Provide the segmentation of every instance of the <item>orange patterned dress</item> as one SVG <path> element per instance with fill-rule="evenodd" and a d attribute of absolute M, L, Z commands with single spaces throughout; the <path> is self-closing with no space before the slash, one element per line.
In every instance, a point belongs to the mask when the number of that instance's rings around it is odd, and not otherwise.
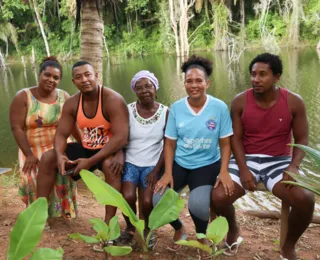
<path fill-rule="evenodd" d="M 62 107 L 65 101 L 64 90 L 57 89 L 57 100 L 53 103 L 49 104 L 38 101 L 32 94 L 31 89 L 24 89 L 27 95 L 27 115 L 25 124 L 26 128 L 25 130 L 30 147 L 34 155 L 40 160 L 43 153 L 54 148 L 53 147 L 54 137 L 58 121 L 61 116 Z M 56 182 L 48 203 L 49 209 L 49 217 L 76 217 L 77 211 L 76 197 L 77 193 L 76 183 L 69 177 L 63 177 L 58 171 L 56 174 Z M 26 205 L 31 204 L 36 198 L 36 180 L 38 169 L 32 171 L 30 175 L 23 173 L 22 170 L 26 158 L 21 150 L 19 148 L 18 158 L 19 162 L 20 182 L 18 194 Z"/>

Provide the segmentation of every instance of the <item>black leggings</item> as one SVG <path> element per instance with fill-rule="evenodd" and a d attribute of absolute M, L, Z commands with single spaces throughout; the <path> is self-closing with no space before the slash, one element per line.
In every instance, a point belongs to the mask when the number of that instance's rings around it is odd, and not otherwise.
<path fill-rule="evenodd" d="M 174 190 L 178 192 L 182 190 L 186 185 L 188 185 L 190 192 L 188 204 L 189 211 L 192 218 L 195 224 L 197 233 L 206 233 L 208 223 L 210 214 L 210 204 L 211 192 L 212 188 L 215 183 L 220 171 L 221 164 L 220 160 L 212 164 L 206 166 L 191 170 L 182 167 L 175 162 L 174 161 L 173 168 L 173 172 Z M 175 230 L 179 230 L 182 226 L 182 222 L 178 219 L 170 223 Z M 161 196 L 159 192 L 153 195 L 153 203 L 154 207 L 160 200 Z"/>

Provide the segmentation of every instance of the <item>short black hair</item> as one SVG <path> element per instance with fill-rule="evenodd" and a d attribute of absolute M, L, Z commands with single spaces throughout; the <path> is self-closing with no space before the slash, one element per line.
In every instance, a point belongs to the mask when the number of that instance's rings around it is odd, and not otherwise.
<path fill-rule="evenodd" d="M 258 62 L 268 64 L 274 75 L 282 75 L 283 69 L 282 61 L 278 55 L 276 55 L 269 53 L 262 53 L 255 57 L 251 62 L 249 66 L 249 72 L 251 73 L 253 65 Z"/>
<path fill-rule="evenodd" d="M 193 68 L 197 68 L 205 72 L 206 77 L 208 77 L 212 74 L 213 68 L 213 66 L 212 61 L 203 57 L 192 55 L 189 59 L 182 64 L 181 68 L 182 72 L 187 73 L 188 70 Z"/>
<path fill-rule="evenodd" d="M 77 62 L 73 65 L 72 70 L 77 67 L 85 65 L 89 65 L 93 67 L 89 62 L 82 60 L 84 61 L 79 61 Z"/>
<path fill-rule="evenodd" d="M 61 65 L 55 56 L 50 56 L 43 58 L 43 59 L 39 67 L 40 75 L 44 69 L 45 70 L 48 67 L 53 67 L 59 69 L 60 73 L 60 79 L 62 79 L 63 73 L 62 67 Z"/>

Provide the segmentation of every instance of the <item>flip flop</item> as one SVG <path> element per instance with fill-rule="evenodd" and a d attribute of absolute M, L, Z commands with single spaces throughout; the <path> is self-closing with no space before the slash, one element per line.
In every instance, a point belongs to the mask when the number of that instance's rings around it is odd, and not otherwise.
<path fill-rule="evenodd" d="M 290 259 L 283 257 L 281 254 L 280 256 L 280 260 L 288 260 Z"/>
<path fill-rule="evenodd" d="M 175 241 L 172 239 L 171 238 L 172 246 L 168 245 L 167 245 L 166 249 L 170 251 L 175 252 L 179 251 L 182 247 L 182 245 L 178 245 L 174 243 L 178 241 L 178 240 L 176 241 Z M 185 240 L 188 238 L 188 234 L 184 233 L 185 234 L 182 234 L 179 240 Z M 173 247 L 176 246 L 178 247 Z"/>
<path fill-rule="evenodd" d="M 224 255 L 229 256 L 235 256 L 237 253 L 238 249 L 240 245 L 243 241 L 243 238 L 240 236 L 239 236 L 236 242 L 235 242 L 231 245 L 229 245 L 226 241 L 225 244 L 226 249 L 223 253 Z"/>

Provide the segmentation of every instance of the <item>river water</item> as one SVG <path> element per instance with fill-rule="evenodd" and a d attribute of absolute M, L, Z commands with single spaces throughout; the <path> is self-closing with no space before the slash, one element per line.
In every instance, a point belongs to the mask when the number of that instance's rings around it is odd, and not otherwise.
<path fill-rule="evenodd" d="M 168 55 L 159 54 L 134 59 L 114 58 L 109 61 L 104 61 L 103 79 L 104 85 L 120 92 L 128 103 L 135 100 L 135 96 L 130 87 L 130 81 L 133 75 L 138 71 L 143 69 L 147 69 L 155 73 L 160 82 L 160 89 L 157 95 L 158 101 L 167 105 L 171 104 L 176 100 L 186 95 L 183 84 L 183 75 L 180 71 L 181 61 L 172 55 Z M 282 58 L 284 67 L 284 72 L 278 85 L 287 88 L 301 95 L 306 104 L 310 127 L 310 146 L 320 149 L 320 56 L 315 49 L 310 48 L 295 50 L 283 50 L 280 54 Z M 13 64 L 8 66 L 6 70 L 0 70 L 0 95 L 1 99 L 0 106 L 0 167 L 12 167 L 17 160 L 17 148 L 12 135 L 9 124 L 9 106 L 16 92 L 20 89 L 35 85 L 37 81 L 38 73 L 38 67 L 34 71 L 29 64 L 24 71 L 22 64 Z M 214 53 L 197 53 L 212 59 L 214 63 L 214 70 L 210 79 L 211 83 L 208 93 L 226 102 L 229 106 L 234 96 L 238 93 L 250 87 L 250 76 L 248 70 L 248 66 L 250 62 L 259 52 L 253 51 L 243 53 L 238 63 L 229 65 L 227 53 L 222 52 Z M 60 83 L 59 87 L 73 94 L 77 91 L 76 87 L 71 83 L 71 72 L 72 62 L 63 63 L 64 76 Z"/>
<path fill-rule="evenodd" d="M 130 80 L 137 71 L 144 69 L 154 72 L 160 82 L 160 89 L 157 95 L 158 101 L 169 106 L 178 99 L 186 95 L 183 84 L 183 75 L 180 70 L 181 60 L 172 55 L 157 54 L 134 59 L 116 58 L 104 61 L 103 78 L 104 85 L 118 91 L 128 103 L 135 101 L 135 95 L 130 88 Z M 284 87 L 301 95 L 305 102 L 309 121 L 310 141 L 310 146 L 320 149 L 320 54 L 313 48 L 282 50 L 280 54 L 283 61 L 284 71 L 278 85 Z M 32 69 L 30 64 L 25 70 L 19 63 L 8 65 L 6 70 L 0 70 L 0 146 L 0 167 L 8 167 L 13 168 L 17 161 L 17 148 L 9 126 L 9 106 L 16 92 L 21 89 L 36 85 L 38 76 L 38 68 Z M 206 52 L 197 54 L 213 59 L 214 69 L 210 79 L 211 83 L 208 93 L 224 101 L 230 106 L 233 97 L 238 93 L 250 87 L 250 76 L 248 70 L 249 63 L 260 51 L 244 52 L 239 61 L 229 65 L 228 54 L 223 52 L 215 53 Z M 279 201 L 263 193 L 255 193 L 257 196 L 246 196 L 237 202 L 238 206 L 243 209 L 262 208 L 279 208 Z M 72 84 L 71 75 L 72 62 L 63 63 L 64 76 L 60 83 L 59 88 L 63 89 L 73 95 L 78 89 Z M 312 174 L 316 171 L 312 163 L 305 160 L 304 170 Z M 320 208 L 317 204 L 317 212 L 320 213 Z"/>

